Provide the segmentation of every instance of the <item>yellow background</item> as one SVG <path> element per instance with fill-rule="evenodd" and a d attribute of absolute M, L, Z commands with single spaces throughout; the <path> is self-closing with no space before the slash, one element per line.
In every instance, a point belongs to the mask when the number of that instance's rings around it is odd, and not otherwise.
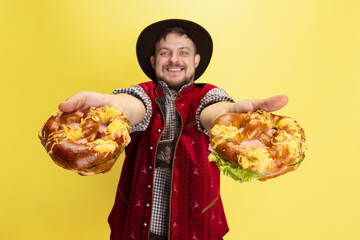
<path fill-rule="evenodd" d="M 118 0 L 41 0 L 0 0 L 0 64 L 1 156 L 0 239 L 85 239 L 90 240 L 109 239 L 107 217 L 113 204 L 117 184 L 123 160 L 123 155 L 109 174 L 83 177 L 57 167 L 47 155 L 37 137 L 40 128 L 61 101 L 81 90 L 109 93 L 116 88 L 129 86 L 148 80 L 137 64 L 135 46 L 138 35 L 144 27 L 156 21 L 168 18 L 183 18 L 193 20 L 201 24 L 211 33 L 214 43 L 213 57 L 207 72 L 197 81 L 213 83 L 224 89 L 235 99 L 263 98 L 282 93 L 289 95 L 289 104 L 277 113 L 290 116 L 298 120 L 306 131 L 308 151 L 305 160 L 298 170 L 271 181 L 241 184 L 222 176 L 222 195 L 230 230 L 224 239 L 295 239 L 360 239 L 359 222 L 360 114 L 360 6 L 358 1 L 304 0 L 184 0 L 180 1 L 164 0 L 151 1 L 143 0 L 122 1 Z"/>

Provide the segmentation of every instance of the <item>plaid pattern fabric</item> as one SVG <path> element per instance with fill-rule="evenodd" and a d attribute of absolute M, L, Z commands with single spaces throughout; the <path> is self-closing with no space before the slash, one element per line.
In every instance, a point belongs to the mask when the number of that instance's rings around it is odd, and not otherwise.
<path fill-rule="evenodd" d="M 227 93 L 224 89 L 217 88 L 213 88 L 215 89 L 212 89 L 205 95 L 201 101 L 199 106 L 196 112 L 195 118 L 197 122 L 198 129 L 208 135 L 209 135 L 209 132 L 201 125 L 200 120 L 200 115 L 202 110 L 208 106 L 214 103 L 221 102 L 235 102 Z"/>
<path fill-rule="evenodd" d="M 159 83 L 164 95 L 166 96 L 166 102 L 165 107 L 166 111 L 165 115 L 165 124 L 164 131 L 161 137 L 161 140 L 174 139 L 175 132 L 180 129 L 179 128 L 180 122 L 180 117 L 176 111 L 175 108 L 174 100 L 180 96 L 181 95 L 177 92 L 171 92 L 171 91 L 166 83 L 162 81 L 159 81 Z M 194 82 L 190 82 L 182 87 L 179 92 L 191 85 Z"/>
<path fill-rule="evenodd" d="M 156 168 L 154 170 L 153 195 L 153 203 L 151 221 L 150 232 L 162 236 L 168 235 L 170 196 L 171 190 L 172 169 Z M 169 88 L 165 82 L 159 81 L 159 84 L 166 98 L 165 111 L 165 125 L 163 133 L 160 140 L 173 140 L 177 130 L 180 131 L 180 117 L 176 111 L 174 100 L 180 96 L 177 92 L 173 93 Z M 143 121 L 136 125 L 130 128 L 130 132 L 143 131 L 148 127 L 152 113 L 152 108 L 150 99 L 140 86 L 132 86 L 129 88 L 113 90 L 113 94 L 122 93 L 126 93 L 136 97 L 143 101 L 146 108 L 146 115 Z M 200 112 L 206 107 L 214 103 L 223 101 L 234 102 L 234 100 L 222 89 L 216 88 L 211 90 L 203 97 L 197 110 L 195 118 L 197 121 L 198 129 L 208 135 L 208 132 L 200 125 Z M 182 87 L 179 92 L 190 86 L 194 82 L 190 82 Z M 171 168 L 172 163 L 170 165 Z"/>
<path fill-rule="evenodd" d="M 153 200 L 154 198 L 152 210 L 150 231 L 155 234 L 165 236 L 168 234 L 169 214 L 169 206 L 171 186 L 171 181 L 172 175 L 170 170 L 166 169 L 159 168 L 155 168 L 154 173 L 154 178 L 153 187 L 154 185 L 153 194 Z"/>
<path fill-rule="evenodd" d="M 130 133 L 138 131 L 145 131 L 149 125 L 150 119 L 152 115 L 152 106 L 151 101 L 149 97 L 141 87 L 137 85 L 134 85 L 129 88 L 122 88 L 116 89 L 111 93 L 114 94 L 125 93 L 133 96 L 143 101 L 144 104 L 146 109 L 146 113 L 144 119 L 139 123 L 137 125 L 131 126 L 129 131 Z"/>
<path fill-rule="evenodd" d="M 162 168 L 155 168 L 154 177 L 154 192 L 153 190 L 154 197 L 151 220 L 150 231 L 155 234 L 165 236 L 168 234 L 169 212 L 170 200 L 169 200 L 171 188 L 172 170 L 171 168 L 172 164 L 172 158 L 171 160 L 169 168 L 164 169 Z M 166 98 L 165 109 L 165 125 L 163 133 L 160 140 L 174 140 L 175 133 L 180 130 L 180 117 L 176 111 L 175 107 L 174 100 L 180 96 L 178 92 L 171 92 L 168 86 L 165 82 L 159 81 L 159 84 Z M 194 82 L 190 82 L 182 87 L 180 90 L 181 91 L 191 85 Z M 171 156 L 174 154 L 171 152 Z M 159 184 L 162 186 L 157 186 Z"/>

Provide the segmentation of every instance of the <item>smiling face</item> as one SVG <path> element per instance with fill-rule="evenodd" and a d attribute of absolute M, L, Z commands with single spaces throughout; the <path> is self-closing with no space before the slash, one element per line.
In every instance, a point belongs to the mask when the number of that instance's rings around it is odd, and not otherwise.
<path fill-rule="evenodd" d="M 154 56 L 150 57 L 151 64 L 155 71 L 156 76 L 158 81 L 163 81 L 168 84 L 169 88 L 172 90 L 178 91 L 182 86 L 188 83 L 194 79 L 195 74 L 195 70 L 198 65 L 200 61 L 200 55 L 196 54 L 195 45 L 191 39 L 186 35 L 182 35 L 175 33 L 170 33 L 164 38 L 162 38 L 156 43 L 155 48 Z"/>

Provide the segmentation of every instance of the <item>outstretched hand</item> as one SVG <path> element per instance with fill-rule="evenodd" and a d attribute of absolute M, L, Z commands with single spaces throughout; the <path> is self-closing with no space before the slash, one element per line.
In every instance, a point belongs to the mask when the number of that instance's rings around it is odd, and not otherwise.
<path fill-rule="evenodd" d="M 258 99 L 246 100 L 238 101 L 234 103 L 225 102 L 221 102 L 210 105 L 203 110 L 200 116 L 200 121 L 202 125 L 205 129 L 210 130 L 214 121 L 221 115 L 227 113 L 245 113 L 251 111 L 262 110 L 271 112 L 272 111 L 276 111 L 282 108 L 286 105 L 288 101 L 288 97 L 285 95 L 278 95 L 264 99 Z"/>
<path fill-rule="evenodd" d="M 85 111 L 86 110 L 91 107 L 98 107 L 106 105 L 110 105 L 110 99 L 109 95 L 99 93 L 95 92 L 90 92 L 82 91 L 70 97 L 65 101 L 61 103 L 60 103 L 58 107 L 60 111 L 67 112 L 71 112 L 77 110 Z"/>
<path fill-rule="evenodd" d="M 145 116 L 145 106 L 141 100 L 128 94 L 118 94 L 114 95 L 97 93 L 98 92 L 91 92 L 83 91 L 78 93 L 77 93 L 70 97 L 64 102 L 60 103 L 58 107 L 60 111 L 65 112 L 71 112 L 77 110 L 85 111 L 91 107 L 97 107 L 106 106 L 115 107 L 123 113 L 129 119 L 131 126 L 135 125 L 141 121 Z"/>

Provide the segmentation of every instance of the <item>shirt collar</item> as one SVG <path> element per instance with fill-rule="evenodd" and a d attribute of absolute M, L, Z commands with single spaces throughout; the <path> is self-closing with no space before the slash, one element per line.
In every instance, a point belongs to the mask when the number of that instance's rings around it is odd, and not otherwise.
<path fill-rule="evenodd" d="M 158 81 L 159 84 L 162 91 L 165 95 L 172 96 L 177 96 L 181 95 L 179 93 L 184 90 L 190 86 L 195 82 L 193 80 L 188 83 L 182 86 L 178 92 L 172 92 L 167 84 L 163 81 Z"/>

